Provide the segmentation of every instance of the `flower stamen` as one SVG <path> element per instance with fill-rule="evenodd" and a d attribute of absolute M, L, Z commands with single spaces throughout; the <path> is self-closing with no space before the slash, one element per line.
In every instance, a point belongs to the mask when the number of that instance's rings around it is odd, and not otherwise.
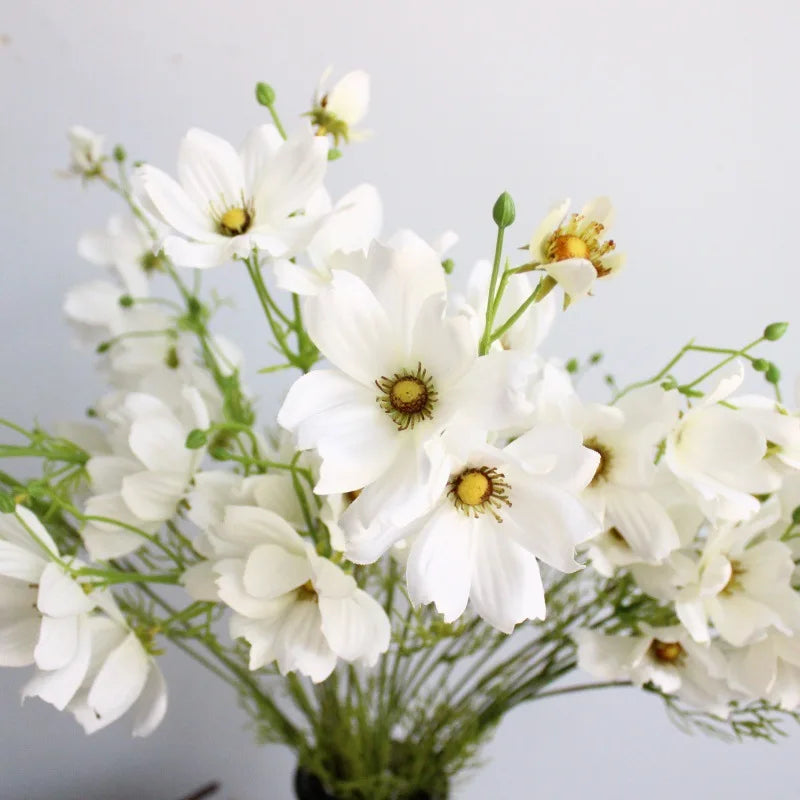
<path fill-rule="evenodd" d="M 418 422 L 431 419 L 437 396 L 432 379 L 420 362 L 414 372 L 406 370 L 396 373 L 389 378 L 383 376 L 374 382 L 382 394 L 375 399 L 401 431 L 414 427 Z"/>
<path fill-rule="evenodd" d="M 590 487 L 594 487 L 608 480 L 609 475 L 613 462 L 613 454 L 610 448 L 601 442 L 595 437 L 591 437 L 584 440 L 583 446 L 598 453 L 600 458 L 597 468 L 593 477 L 589 484 Z"/>
<path fill-rule="evenodd" d="M 649 648 L 649 654 L 658 662 L 671 664 L 677 662 L 683 658 L 685 651 L 682 645 L 678 642 L 665 642 L 658 639 L 654 639 Z"/>
<path fill-rule="evenodd" d="M 511 507 L 509 496 L 510 487 L 505 480 L 505 476 L 494 467 L 471 467 L 452 477 L 448 485 L 448 495 L 457 509 L 477 519 L 482 513 L 490 512 L 497 522 L 503 522 L 498 510 L 504 506 Z"/>
<path fill-rule="evenodd" d="M 600 241 L 604 226 L 597 221 L 587 220 L 580 214 L 572 214 L 567 221 L 556 229 L 543 247 L 547 263 L 576 258 L 590 261 L 595 268 L 598 277 L 603 277 L 611 272 L 602 262 L 603 257 L 616 248 L 613 240 Z"/>
<path fill-rule="evenodd" d="M 219 231 L 222 235 L 233 237 L 243 234 L 250 228 L 252 221 L 252 216 L 248 210 L 244 207 L 233 207 L 226 210 L 221 216 L 218 223 Z"/>

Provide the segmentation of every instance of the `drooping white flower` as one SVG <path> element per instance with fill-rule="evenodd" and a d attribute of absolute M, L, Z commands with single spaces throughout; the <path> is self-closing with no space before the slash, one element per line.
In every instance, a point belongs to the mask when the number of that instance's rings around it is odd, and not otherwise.
<path fill-rule="evenodd" d="M 562 287 L 569 302 L 589 294 L 597 279 L 612 275 L 620 270 L 625 260 L 621 254 L 614 252 L 615 246 L 612 240 L 601 240 L 604 231 L 611 225 L 613 210 L 609 199 L 600 197 L 591 202 L 578 214 L 568 215 L 569 199 L 553 208 L 544 219 L 530 240 L 529 248 L 531 263 L 542 268 L 550 278 Z"/>
<path fill-rule="evenodd" d="M 356 584 L 355 580 L 330 561 L 318 555 L 310 542 L 306 541 L 275 513 L 261 508 L 232 506 L 227 509 L 223 523 L 210 539 L 215 549 L 218 597 L 236 612 L 231 620 L 231 636 L 245 638 L 250 643 L 250 667 L 255 670 L 275 660 L 282 673 L 298 671 L 309 676 L 315 682 L 325 680 L 333 670 L 339 658 L 372 666 L 389 645 L 390 625 L 383 608 Z"/>
<path fill-rule="evenodd" d="M 671 560 L 680 590 L 675 598 L 676 613 L 695 640 L 702 643 L 710 641 L 709 620 L 721 637 L 736 647 L 746 645 L 772 627 L 785 634 L 800 632 L 800 597 L 791 584 L 795 566 L 790 547 L 781 541 L 758 539 L 778 519 L 779 511 L 775 503 L 766 503 L 758 517 L 743 523 L 723 523 L 709 532 L 702 552 L 697 561 L 684 553 L 676 553 Z"/>
<path fill-rule="evenodd" d="M 89 521 L 82 531 L 83 540 L 92 558 L 101 559 L 116 558 L 134 551 L 145 542 L 140 534 L 107 520 L 115 520 L 149 534 L 153 533 L 167 520 L 174 516 L 178 503 L 185 497 L 204 451 L 187 449 L 185 445 L 187 434 L 195 428 L 206 429 L 209 423 L 207 411 L 197 390 L 188 386 L 183 390 L 184 414 L 179 416 L 155 396 L 136 393 L 127 394 L 115 411 L 107 414 L 107 418 L 113 425 L 109 435 L 113 454 L 92 457 L 86 465 L 95 494 L 86 502 L 86 516 L 106 518 Z"/>
<path fill-rule="evenodd" d="M 70 168 L 73 173 L 87 177 L 97 173 L 102 164 L 104 141 L 104 137 L 82 126 L 71 126 L 68 132 L 70 147 Z"/>
<path fill-rule="evenodd" d="M 0 666 L 23 666 L 34 663 L 44 669 L 56 669 L 70 663 L 76 656 L 87 614 L 96 604 L 60 564 L 57 546 L 45 528 L 32 512 L 18 505 L 14 513 L 0 514 Z"/>
<path fill-rule="evenodd" d="M 771 631 L 762 639 L 744 648 L 733 649 L 729 656 L 729 681 L 733 688 L 743 692 L 753 698 L 763 698 L 789 711 L 795 710 L 800 704 L 800 638 Z"/>
<path fill-rule="evenodd" d="M 347 269 L 360 274 L 365 254 L 373 240 L 379 236 L 383 214 L 380 198 L 375 188 L 367 184 L 362 184 L 346 194 L 332 209 L 326 195 L 322 204 L 313 208 L 311 213 L 326 214 L 324 220 L 306 248 L 310 263 L 308 267 L 285 258 L 276 259 L 273 264 L 278 285 L 283 289 L 302 295 L 316 294 L 329 284 L 334 269 Z"/>
<path fill-rule="evenodd" d="M 638 686 L 651 683 L 666 694 L 674 694 L 693 707 L 727 718 L 732 693 L 726 684 L 727 666 L 725 657 L 716 645 L 703 646 L 696 643 L 681 626 L 658 628 L 642 625 L 642 635 L 610 635 L 587 629 L 579 630 L 574 636 L 578 646 L 578 667 L 598 679 L 628 681 Z"/>
<path fill-rule="evenodd" d="M 719 403 L 731 395 L 744 379 L 744 366 L 738 361 L 733 372 L 720 380 L 716 387 L 684 415 L 667 438 L 664 461 L 669 468 L 696 496 L 705 513 L 712 519 L 743 520 L 757 514 L 760 504 L 755 495 L 771 493 L 781 486 L 780 476 L 766 461 L 767 441 L 763 432 L 746 415 Z"/>
<path fill-rule="evenodd" d="M 327 89 L 327 83 L 334 68 L 328 67 L 321 76 L 313 102 L 313 107 L 309 115 L 320 136 L 331 134 L 337 147 L 341 139 L 348 143 L 362 141 L 370 135 L 371 131 L 355 128 L 367 114 L 370 96 L 370 79 L 368 73 L 358 70 L 345 74 L 331 89 Z"/>
<path fill-rule="evenodd" d="M 501 450 L 488 446 L 465 431 L 455 429 L 447 434 L 450 470 L 436 487 L 436 500 L 428 514 L 406 526 L 375 537 L 371 532 L 347 536 L 347 555 L 355 561 L 371 562 L 397 540 L 411 536 L 407 565 L 409 595 L 414 603 L 434 602 L 447 623 L 462 615 L 469 601 L 476 612 L 496 628 L 510 634 L 515 625 L 527 619 L 544 619 L 545 601 L 537 558 L 566 573 L 580 568 L 574 559 L 575 547 L 598 531 L 598 522 L 576 497 L 593 476 L 599 456 L 582 446 L 579 432 L 565 426 L 540 426 L 523 435 Z"/>
<path fill-rule="evenodd" d="M 246 257 L 255 246 L 271 256 L 290 256 L 300 251 L 314 234 L 320 220 L 304 213 L 313 195 L 321 186 L 327 164 L 327 142 L 306 130 L 284 142 L 274 126 L 264 125 L 252 130 L 238 153 L 227 141 L 197 128 L 190 130 L 181 143 L 178 159 L 179 183 L 157 168 L 145 164 L 139 173 L 144 191 L 157 212 L 175 232 L 164 239 L 164 252 L 178 265 L 199 268 L 216 267 L 236 257 Z"/>
<path fill-rule="evenodd" d="M 321 460 L 320 477 L 315 490 L 322 495 L 364 490 L 344 514 L 343 525 L 374 527 L 378 518 L 386 520 L 385 528 L 411 520 L 430 504 L 429 475 L 437 469 L 440 432 L 459 415 L 486 423 L 485 427 L 506 428 L 516 416 L 519 399 L 508 376 L 517 363 L 510 353 L 493 353 L 478 359 L 477 346 L 465 316 L 445 317 L 444 277 L 437 254 L 420 239 L 409 234 L 390 248 L 374 243 L 367 258 L 363 278 L 346 271 L 335 271 L 329 289 L 307 299 L 305 313 L 310 337 L 335 368 L 314 370 L 296 381 L 278 413 L 278 423 L 295 433 L 300 450 L 315 448 Z"/>

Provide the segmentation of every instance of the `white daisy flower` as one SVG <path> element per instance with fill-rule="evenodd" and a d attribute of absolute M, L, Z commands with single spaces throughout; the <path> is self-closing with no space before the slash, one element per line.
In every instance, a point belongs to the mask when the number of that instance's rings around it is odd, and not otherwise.
<path fill-rule="evenodd" d="M 96 133 L 85 127 L 76 125 L 71 127 L 68 131 L 68 137 L 70 145 L 70 170 L 75 174 L 89 177 L 98 172 L 102 167 L 104 143 L 104 136 Z"/>
<path fill-rule="evenodd" d="M 568 303 L 589 294 L 596 280 L 615 274 L 623 267 L 624 256 L 616 252 L 613 240 L 602 240 L 602 235 L 612 224 L 613 210 L 609 199 L 601 197 L 592 201 L 577 214 L 568 215 L 570 201 L 566 200 L 551 210 L 531 238 L 529 248 L 531 262 L 534 266 L 541 267 L 552 280 L 563 288 Z"/>
<path fill-rule="evenodd" d="M 223 139 L 200 129 L 191 129 L 181 143 L 178 159 L 179 183 L 152 165 L 143 165 L 138 173 L 145 194 L 163 220 L 174 230 L 163 242 L 165 254 L 178 265 L 199 268 L 218 266 L 236 257 L 245 257 L 256 247 L 272 256 L 291 256 L 303 249 L 315 232 L 320 221 L 304 213 L 312 197 L 321 187 L 327 164 L 327 142 L 306 130 L 284 142 L 274 126 L 264 125 L 250 132 L 239 152 Z"/>
<path fill-rule="evenodd" d="M 308 115 L 315 126 L 319 136 L 332 135 L 337 147 L 342 139 L 347 143 L 361 141 L 371 136 L 371 131 L 355 128 L 367 114 L 370 96 L 370 79 L 368 73 L 358 70 L 347 73 L 330 89 L 325 88 L 333 70 L 332 66 L 328 67 L 321 76 L 313 102 L 313 109 Z"/>
<path fill-rule="evenodd" d="M 791 712 L 800 706 L 800 639 L 796 636 L 789 636 L 771 630 L 764 638 L 744 648 L 738 648 L 729 653 L 729 681 L 732 687 L 754 698 L 763 698 Z"/>
<path fill-rule="evenodd" d="M 275 513 L 262 508 L 231 506 L 226 511 L 223 523 L 210 539 L 216 554 L 215 570 L 218 597 L 236 612 L 231 620 L 231 636 L 245 638 L 250 643 L 250 669 L 257 669 L 275 660 L 282 673 L 297 671 L 307 675 L 315 682 L 323 681 L 331 674 L 339 658 L 372 667 L 390 644 L 390 625 L 383 608 L 356 584 L 355 580 L 326 558 L 317 555 L 315 549 Z"/>
<path fill-rule="evenodd" d="M 480 616 L 507 634 L 523 620 L 545 618 L 545 599 L 538 564 L 538 559 L 566 573 L 580 569 L 574 558 L 575 547 L 598 531 L 598 522 L 576 497 L 589 481 L 597 466 L 598 455 L 582 446 L 579 432 L 566 426 L 537 426 L 501 450 L 481 443 L 469 432 L 456 429 L 446 434 L 448 451 L 452 456 L 449 473 L 437 487 L 437 499 L 426 516 L 393 532 L 388 544 L 410 536 L 407 570 L 409 594 L 414 603 L 434 602 L 447 623 L 462 615 L 469 601 Z M 348 537 L 348 556 L 358 561 L 374 560 L 376 539 L 371 536 Z M 381 539 L 376 543 L 384 548 L 388 541 Z"/>
<path fill-rule="evenodd" d="M 675 695 L 691 706 L 724 718 L 729 714 L 729 701 L 734 698 L 726 683 L 727 665 L 724 655 L 716 645 L 704 646 L 696 644 L 682 627 L 652 628 L 643 624 L 641 635 L 609 635 L 586 629 L 579 630 L 574 637 L 578 645 L 578 667 L 591 675 L 602 680 L 631 681 L 634 685 L 641 686 L 650 683 L 666 694 Z"/>

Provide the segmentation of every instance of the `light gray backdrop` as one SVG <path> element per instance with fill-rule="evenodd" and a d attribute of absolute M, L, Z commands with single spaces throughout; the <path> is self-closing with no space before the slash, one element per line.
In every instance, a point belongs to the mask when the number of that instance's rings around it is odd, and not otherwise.
<path fill-rule="evenodd" d="M 793 319 L 797 325 L 774 350 L 792 378 L 800 331 L 797 243 L 798 185 L 796 85 L 800 7 L 794 0 L 627 2 L 509 0 L 394 3 L 248 0 L 83 0 L 79 2 L 4 3 L 0 24 L 0 235 L 4 251 L 0 292 L 0 412 L 19 421 L 76 418 L 100 391 L 89 355 L 72 348 L 59 312 L 64 289 L 97 273 L 74 255 L 77 234 L 105 222 L 110 199 L 55 175 L 66 162 L 65 129 L 78 121 L 125 142 L 132 154 L 173 170 L 179 137 L 193 124 L 236 140 L 266 116 L 251 98 L 255 80 L 274 82 L 286 119 L 304 109 L 318 75 L 327 64 L 371 71 L 375 96 L 368 122 L 377 135 L 333 166 L 329 184 L 336 194 L 364 179 L 377 183 L 385 200 L 387 229 L 410 225 L 429 237 L 450 226 L 463 237 L 454 254 L 461 272 L 492 248 L 491 203 L 504 187 L 516 197 L 519 221 L 509 239 L 522 245 L 549 204 L 567 194 L 579 202 L 600 193 L 610 193 L 618 207 L 617 241 L 629 256 L 627 272 L 562 320 L 547 349 L 568 356 L 603 348 L 622 380 L 650 374 L 688 337 L 729 345 L 755 338 L 766 321 Z M 456 798 L 605 797 L 797 798 L 796 734 L 782 744 L 731 746 L 681 734 L 668 723 L 658 702 L 630 690 L 551 700 L 520 709 L 504 722 L 486 755 L 486 766 L 456 793 Z M 227 799 L 288 799 L 289 753 L 253 746 L 229 691 L 183 658 L 165 659 L 172 704 L 165 724 L 147 741 L 131 741 L 124 723 L 88 739 L 70 719 L 33 700 L 20 710 L 16 693 L 25 676 L 12 670 L 0 674 L 0 799 L 172 800 L 213 777 L 225 781 Z M 225 287 L 240 299 L 240 310 L 220 320 L 247 348 L 251 367 L 259 366 L 260 321 L 250 295 L 225 276 Z"/>

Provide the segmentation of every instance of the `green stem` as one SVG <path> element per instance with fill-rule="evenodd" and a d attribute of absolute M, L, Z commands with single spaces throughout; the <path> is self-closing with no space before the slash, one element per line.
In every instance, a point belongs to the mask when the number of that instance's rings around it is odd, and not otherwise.
<path fill-rule="evenodd" d="M 479 348 L 479 355 L 484 355 L 488 352 L 490 344 L 490 336 L 498 304 L 495 297 L 502 253 L 504 234 L 504 227 L 498 226 L 496 240 L 495 250 L 489 286 L 485 319 L 485 325 Z"/>

